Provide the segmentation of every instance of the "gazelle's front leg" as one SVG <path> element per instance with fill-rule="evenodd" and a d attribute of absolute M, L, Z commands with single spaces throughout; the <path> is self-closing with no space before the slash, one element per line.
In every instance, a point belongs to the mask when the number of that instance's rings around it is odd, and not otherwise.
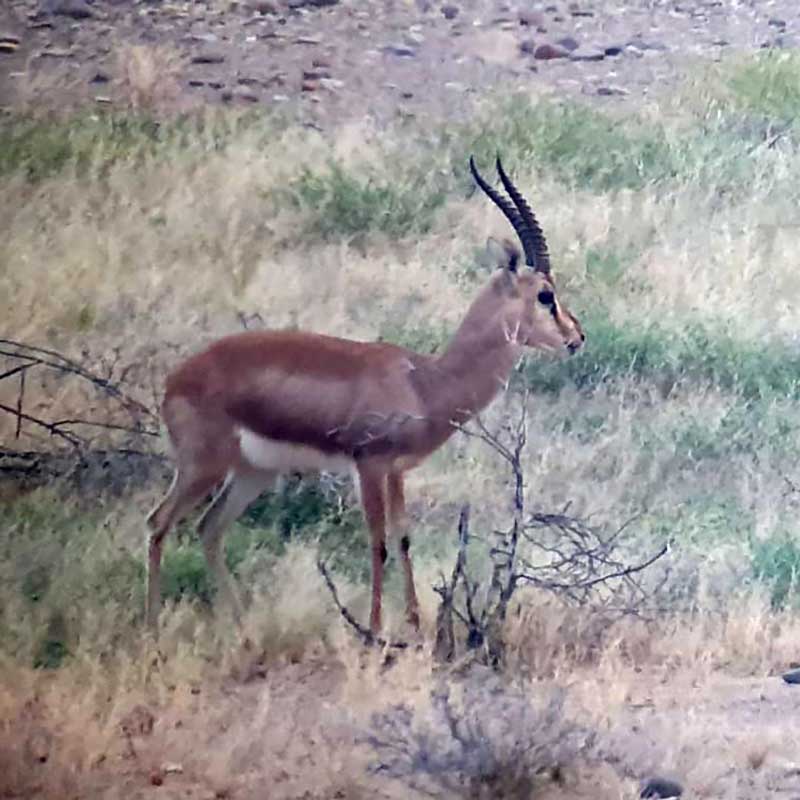
<path fill-rule="evenodd" d="M 386 475 L 384 471 L 365 464 L 358 464 L 358 470 L 362 508 L 370 534 L 372 555 L 372 601 L 370 621 L 371 632 L 377 636 L 381 628 L 381 609 L 383 574 L 387 553 L 385 541 L 386 517 Z"/>
<path fill-rule="evenodd" d="M 392 472 L 388 477 L 388 493 L 389 515 L 392 536 L 397 540 L 398 549 L 404 574 L 405 595 L 407 620 L 413 626 L 415 630 L 419 630 L 419 612 L 418 601 L 415 589 L 412 566 L 410 556 L 410 537 L 405 509 L 404 482 L 403 474 L 399 472 Z"/>

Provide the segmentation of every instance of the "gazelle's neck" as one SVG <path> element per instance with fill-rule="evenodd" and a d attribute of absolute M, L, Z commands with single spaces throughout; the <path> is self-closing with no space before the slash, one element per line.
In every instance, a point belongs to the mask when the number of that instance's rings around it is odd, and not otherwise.
<path fill-rule="evenodd" d="M 442 354 L 433 361 L 438 381 L 436 405 L 437 416 L 449 414 L 450 419 L 462 423 L 486 407 L 504 387 L 522 350 L 513 339 L 502 316 L 501 310 L 493 300 L 492 289 L 487 289 L 477 298 Z"/>

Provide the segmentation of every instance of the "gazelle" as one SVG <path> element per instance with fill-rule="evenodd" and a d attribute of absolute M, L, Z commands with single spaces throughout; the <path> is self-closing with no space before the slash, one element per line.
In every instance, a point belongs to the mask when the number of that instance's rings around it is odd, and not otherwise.
<path fill-rule="evenodd" d="M 426 356 L 392 344 L 355 341 L 308 332 L 288 331 L 250 331 L 224 337 L 179 365 L 167 379 L 162 411 L 177 464 L 173 482 L 166 496 L 148 516 L 149 542 L 147 620 L 155 628 L 160 604 L 160 568 L 163 540 L 173 525 L 214 490 L 218 489 L 198 525 L 206 559 L 219 589 L 239 623 L 241 607 L 222 556 L 222 533 L 282 472 L 355 470 L 372 549 L 372 598 L 370 628 L 375 635 L 381 629 L 381 602 L 387 531 L 397 540 L 404 576 L 407 620 L 417 629 L 419 620 L 405 513 L 404 475 L 445 443 L 458 427 L 487 406 L 500 391 L 525 347 L 571 354 L 579 350 L 585 338 L 578 320 L 557 299 L 545 238 L 528 204 L 506 174 L 498 156 L 496 168 L 510 200 L 485 182 L 470 157 L 470 169 L 476 182 L 510 222 L 522 245 L 522 253 L 510 241 L 489 239 L 488 248 L 498 266 L 472 304 L 443 353 Z M 523 253 L 527 268 L 519 269 Z"/>

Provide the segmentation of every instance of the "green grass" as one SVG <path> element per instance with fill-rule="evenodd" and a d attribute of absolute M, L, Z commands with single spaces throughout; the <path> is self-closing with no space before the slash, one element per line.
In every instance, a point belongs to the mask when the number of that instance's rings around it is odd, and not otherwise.
<path fill-rule="evenodd" d="M 273 118 L 255 113 L 236 115 L 212 112 L 160 119 L 145 113 L 121 112 L 82 112 L 66 117 L 0 116 L 0 176 L 20 174 L 33 184 L 71 169 L 81 178 L 92 172 L 101 177 L 107 168 L 121 160 L 131 160 L 135 163 L 147 158 L 168 158 L 183 150 L 205 151 L 224 149 L 243 133 L 254 128 L 262 128 L 265 137 L 271 129 Z"/>
<path fill-rule="evenodd" d="M 728 87 L 731 93 L 734 107 L 756 115 L 767 117 L 788 124 L 794 124 L 800 112 L 800 58 L 795 52 L 768 50 L 752 59 L 739 64 L 728 79 Z"/>
<path fill-rule="evenodd" d="M 557 393 L 568 386 L 589 391 L 611 378 L 628 377 L 655 384 L 666 397 L 676 386 L 696 384 L 734 393 L 745 399 L 800 398 L 800 352 L 776 342 L 742 340 L 726 328 L 687 320 L 685 327 L 676 329 L 653 320 L 624 323 L 615 322 L 601 311 L 581 315 L 585 327 L 590 333 L 585 350 L 573 358 L 555 361 L 531 360 L 526 371 L 528 383 L 536 392 Z"/>

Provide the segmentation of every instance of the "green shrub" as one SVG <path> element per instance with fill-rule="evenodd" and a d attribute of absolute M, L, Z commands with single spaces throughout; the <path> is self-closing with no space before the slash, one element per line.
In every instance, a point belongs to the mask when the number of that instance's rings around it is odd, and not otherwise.
<path fill-rule="evenodd" d="M 795 606 L 797 602 L 796 592 L 798 575 L 800 574 L 800 545 L 796 535 L 792 536 L 788 535 L 778 535 L 754 544 L 752 556 L 752 569 L 754 577 L 769 588 L 772 606 L 777 609 L 790 605 Z"/>
<path fill-rule="evenodd" d="M 424 172 L 411 169 L 407 173 L 390 170 L 385 176 L 372 173 L 358 174 L 332 160 L 325 171 L 316 172 L 306 167 L 290 185 L 287 196 L 291 203 L 308 214 L 307 231 L 323 238 L 338 236 L 357 236 L 376 231 L 394 237 L 401 237 L 411 233 L 424 233 L 432 227 L 435 213 L 445 202 L 446 191 L 428 181 Z"/>
<path fill-rule="evenodd" d="M 762 115 L 787 123 L 794 123 L 800 113 L 800 57 L 794 52 L 768 50 L 736 66 L 728 82 L 735 107 L 758 115 Z"/>

